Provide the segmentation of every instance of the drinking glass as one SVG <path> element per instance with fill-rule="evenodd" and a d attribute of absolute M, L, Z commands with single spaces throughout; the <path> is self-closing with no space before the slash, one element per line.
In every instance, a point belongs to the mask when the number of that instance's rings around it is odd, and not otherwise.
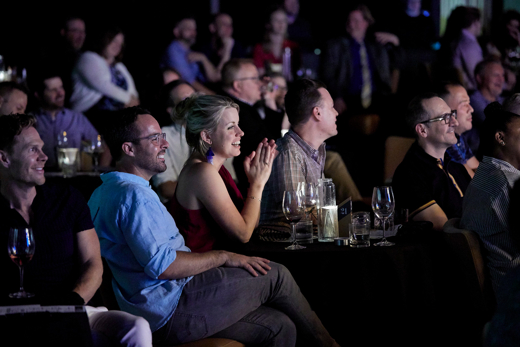
<path fill-rule="evenodd" d="M 99 166 L 99 160 L 100 154 L 104 152 L 102 136 L 98 134 L 94 140 L 93 138 L 90 144 L 90 145 L 85 147 L 84 151 L 93 157 L 93 166 L 94 172 L 98 172 Z"/>
<path fill-rule="evenodd" d="M 306 248 L 306 247 L 299 245 L 296 238 L 296 223 L 300 221 L 303 217 L 305 213 L 305 206 L 302 199 L 300 191 L 296 190 L 297 191 L 284 191 L 283 201 L 282 205 L 284 214 L 287 220 L 291 223 L 292 230 L 292 234 L 293 244 L 285 248 L 287 250 L 297 250 Z"/>
<path fill-rule="evenodd" d="M 382 219 L 383 229 L 383 237 L 381 241 L 373 245 L 378 246 L 391 246 L 395 245 L 395 244 L 386 240 L 385 233 L 385 226 L 387 218 L 394 212 L 395 205 L 395 201 L 393 193 L 392 187 L 388 186 L 378 186 L 373 188 L 372 203 L 372 208 L 375 214 L 378 218 Z"/>
<path fill-rule="evenodd" d="M 312 213 L 316 205 L 318 197 L 318 193 L 316 184 L 304 182 L 299 182 L 299 190 L 301 193 L 305 207 L 306 219 L 311 220 Z"/>
<path fill-rule="evenodd" d="M 34 296 L 34 294 L 29 293 L 24 290 L 23 286 L 24 266 L 33 258 L 35 246 L 32 228 L 11 228 L 9 232 L 8 245 L 8 252 L 11 259 L 19 268 L 20 287 L 18 292 L 9 294 L 9 297 L 14 298 L 29 298 Z"/>

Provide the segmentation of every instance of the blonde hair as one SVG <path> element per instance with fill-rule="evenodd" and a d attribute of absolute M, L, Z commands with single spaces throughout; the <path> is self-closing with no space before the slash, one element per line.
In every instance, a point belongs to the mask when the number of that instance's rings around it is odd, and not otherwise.
<path fill-rule="evenodd" d="M 216 95 L 192 95 L 181 102 L 176 106 L 173 112 L 173 119 L 185 125 L 186 129 L 186 142 L 193 150 L 203 155 L 205 155 L 210 145 L 202 139 L 201 132 L 205 131 L 210 135 L 215 132 L 225 110 L 229 108 L 234 108 L 239 112 L 239 106 L 228 97 Z"/>

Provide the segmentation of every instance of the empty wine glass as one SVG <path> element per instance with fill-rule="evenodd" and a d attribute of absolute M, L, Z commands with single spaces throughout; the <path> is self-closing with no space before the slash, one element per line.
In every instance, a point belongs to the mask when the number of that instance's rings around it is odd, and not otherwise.
<path fill-rule="evenodd" d="M 298 185 L 302 196 L 305 207 L 306 217 L 307 220 L 312 220 L 311 216 L 313 211 L 316 206 L 317 201 L 318 197 L 317 187 L 315 183 L 300 182 Z"/>
<path fill-rule="evenodd" d="M 35 248 L 33 232 L 31 228 L 11 228 L 9 232 L 8 245 L 8 253 L 11 259 L 19 268 L 20 287 L 18 292 L 9 294 L 9 297 L 14 298 L 29 298 L 34 296 L 34 294 L 29 293 L 24 290 L 23 285 L 24 267 L 32 258 L 34 254 Z"/>
<path fill-rule="evenodd" d="M 394 243 L 387 241 L 385 235 L 386 221 L 389 216 L 391 216 L 394 211 L 395 206 L 395 202 L 392 187 L 388 186 L 378 186 L 373 188 L 372 204 L 372 208 L 375 214 L 378 218 L 382 219 L 383 231 L 383 237 L 381 241 L 373 245 L 378 246 L 391 246 L 395 245 Z"/>
<path fill-rule="evenodd" d="M 300 191 L 296 190 L 297 191 L 284 191 L 283 201 L 282 205 L 284 214 L 287 219 L 291 224 L 292 230 L 292 235 L 293 243 L 289 246 L 284 249 L 288 250 L 297 250 L 307 248 L 302 246 L 297 243 L 296 234 L 296 225 L 303 217 L 305 213 L 305 206 L 302 199 Z"/>
<path fill-rule="evenodd" d="M 90 145 L 85 147 L 85 152 L 92 156 L 93 160 L 93 166 L 94 172 L 98 172 L 99 166 L 99 160 L 100 154 L 104 152 L 103 141 L 102 136 L 97 134 L 96 138 L 92 139 Z"/>

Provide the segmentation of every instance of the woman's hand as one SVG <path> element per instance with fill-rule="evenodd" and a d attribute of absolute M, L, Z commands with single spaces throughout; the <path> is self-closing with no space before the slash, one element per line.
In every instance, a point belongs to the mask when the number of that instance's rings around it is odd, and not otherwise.
<path fill-rule="evenodd" d="M 251 186 L 259 185 L 263 188 L 263 187 L 269 178 L 271 171 L 273 161 L 277 154 L 275 140 L 268 141 L 266 137 L 258 146 L 256 151 L 254 151 L 244 159 L 244 170 L 248 178 L 248 180 Z"/>

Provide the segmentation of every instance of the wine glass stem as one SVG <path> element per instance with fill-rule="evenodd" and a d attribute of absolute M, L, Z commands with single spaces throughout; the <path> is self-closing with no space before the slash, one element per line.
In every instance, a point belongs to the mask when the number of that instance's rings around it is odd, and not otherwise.
<path fill-rule="evenodd" d="M 383 230 L 383 235 L 382 242 L 386 242 L 385 232 L 386 222 L 386 218 L 384 217 L 382 218 Z"/>
<path fill-rule="evenodd" d="M 294 223 L 291 223 L 292 229 L 293 245 L 298 245 L 296 237 L 296 223 L 292 222 Z"/>
<path fill-rule="evenodd" d="M 24 292 L 23 284 L 24 270 L 23 266 L 19 266 L 20 282 L 20 287 L 19 291 L 22 292 Z"/>

